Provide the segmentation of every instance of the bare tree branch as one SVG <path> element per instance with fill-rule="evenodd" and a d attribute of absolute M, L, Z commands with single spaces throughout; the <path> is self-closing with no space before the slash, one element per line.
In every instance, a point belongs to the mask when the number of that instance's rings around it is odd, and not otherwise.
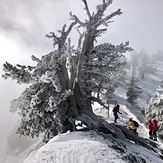
<path fill-rule="evenodd" d="M 111 19 L 113 17 L 117 15 L 120 15 L 124 12 L 121 12 L 121 9 L 118 9 L 118 10 L 108 16 L 105 16 L 107 17 L 103 19 L 106 21 L 107 21 Z"/>
<path fill-rule="evenodd" d="M 85 26 L 85 23 L 81 22 L 77 16 L 72 14 L 72 12 L 70 12 L 71 19 L 78 23 L 82 26 Z"/>
<path fill-rule="evenodd" d="M 107 8 L 112 2 L 112 0 L 107 1 L 106 3 L 105 0 L 103 0 L 103 4 L 97 6 L 97 11 L 95 15 L 93 16 L 96 17 L 101 18 L 103 16 L 104 12 Z"/>
<path fill-rule="evenodd" d="M 56 33 L 50 32 L 50 33 L 46 35 L 46 37 L 51 38 L 53 38 L 53 46 L 56 47 L 54 46 L 58 45 L 58 49 L 61 49 L 64 45 L 66 41 L 67 37 L 71 31 L 73 27 L 73 26 L 77 24 L 77 21 L 75 21 L 71 23 L 66 32 L 66 24 L 63 26 L 62 31 L 57 31 L 62 34 L 61 35 L 60 37 L 59 37 L 54 34 Z"/>
<path fill-rule="evenodd" d="M 79 50 L 80 49 L 82 44 L 82 40 L 84 36 L 85 35 L 81 34 L 81 33 L 78 28 L 77 31 L 79 34 L 78 47 L 77 49 Z"/>
<path fill-rule="evenodd" d="M 91 15 L 89 10 L 88 5 L 86 0 L 81 0 L 83 1 L 85 5 L 85 9 L 87 14 L 89 18 L 90 19 L 91 19 Z"/>

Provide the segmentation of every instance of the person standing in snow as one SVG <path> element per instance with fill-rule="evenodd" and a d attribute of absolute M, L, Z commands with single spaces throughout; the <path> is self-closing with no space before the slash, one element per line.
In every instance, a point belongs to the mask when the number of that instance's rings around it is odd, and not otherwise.
<path fill-rule="evenodd" d="M 149 135 L 149 139 L 153 139 L 153 124 L 151 119 L 149 119 L 148 123 Z"/>
<path fill-rule="evenodd" d="M 137 133 L 137 128 L 134 122 L 133 118 L 129 118 L 129 124 L 128 122 L 129 129 L 133 131 L 135 133 Z M 137 122 L 136 121 L 136 123 L 137 123 Z"/>
<path fill-rule="evenodd" d="M 118 113 L 121 114 L 122 114 L 120 111 L 120 105 L 117 104 L 113 109 L 114 121 L 116 124 L 117 122 L 118 117 L 119 119 Z"/>
<path fill-rule="evenodd" d="M 156 141 L 157 141 L 157 133 L 156 135 L 157 129 L 157 119 L 156 121 L 154 118 L 152 127 L 153 131 L 153 140 Z"/>

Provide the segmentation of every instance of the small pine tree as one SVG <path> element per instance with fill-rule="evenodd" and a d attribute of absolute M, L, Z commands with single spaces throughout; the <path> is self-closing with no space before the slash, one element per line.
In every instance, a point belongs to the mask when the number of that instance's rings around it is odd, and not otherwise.
<path fill-rule="evenodd" d="M 158 122 L 158 135 L 162 140 L 163 138 L 163 82 L 158 88 L 156 91 L 156 95 L 155 97 L 151 97 L 148 102 L 147 105 L 147 107 L 145 109 L 145 116 L 147 122 L 150 119 L 156 119 Z"/>
<path fill-rule="evenodd" d="M 132 75 L 130 80 L 128 84 L 128 89 L 126 94 L 127 98 L 127 99 L 130 103 L 134 103 L 134 102 L 138 97 L 141 92 L 142 92 L 140 86 L 139 88 L 138 83 L 140 80 L 138 77 L 134 76 L 134 72 L 132 72 Z"/>
<path fill-rule="evenodd" d="M 143 50 L 142 49 L 138 55 L 139 61 L 138 69 L 140 78 L 140 79 L 144 79 L 145 78 L 145 74 L 153 72 L 152 71 L 152 69 L 153 67 L 150 62 L 151 62 L 150 57 L 151 59 L 150 55 L 146 54 L 148 53 Z"/>

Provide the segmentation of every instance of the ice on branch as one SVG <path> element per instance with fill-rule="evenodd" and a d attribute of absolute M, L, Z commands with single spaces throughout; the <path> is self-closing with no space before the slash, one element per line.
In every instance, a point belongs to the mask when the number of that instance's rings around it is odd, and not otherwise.
<path fill-rule="evenodd" d="M 63 101 L 67 99 L 66 98 L 70 96 L 71 95 L 73 95 L 73 92 L 70 90 L 64 90 L 66 91 L 60 94 L 57 94 L 57 96 L 50 96 L 49 98 L 49 102 L 48 103 L 51 108 L 56 107 Z"/>
<path fill-rule="evenodd" d="M 32 56 L 32 60 L 37 64 L 34 67 L 30 66 L 19 65 L 13 66 L 7 62 L 3 65 L 5 73 L 2 77 L 6 78 L 10 78 L 15 80 L 19 83 L 31 84 L 21 95 L 18 99 L 12 101 L 11 111 L 17 111 L 21 117 L 21 123 L 17 133 L 27 136 L 33 137 L 43 133 L 46 142 L 52 137 L 60 133 L 64 133 L 68 131 L 73 131 L 77 130 L 75 123 L 76 120 L 80 120 L 84 124 L 90 129 L 101 130 L 106 130 L 111 133 L 112 133 L 110 125 L 104 120 L 95 115 L 92 108 L 92 102 L 97 101 L 101 106 L 106 107 L 106 106 L 102 100 L 103 94 L 107 97 L 111 95 L 120 82 L 125 73 L 124 66 L 126 63 L 124 53 L 132 50 L 129 46 L 128 42 L 116 46 L 108 43 L 105 43 L 95 46 L 96 39 L 104 33 L 107 29 L 100 29 L 101 25 L 107 27 L 112 21 L 111 19 L 115 16 L 123 14 L 120 9 L 108 15 L 104 14 L 107 8 L 112 2 L 112 0 L 101 0 L 102 3 L 98 5 L 95 12 L 91 13 L 86 0 L 82 0 L 87 17 L 82 21 L 75 15 L 70 12 L 70 17 L 72 21 L 68 27 L 64 23 L 62 29 L 58 30 L 59 36 L 52 32 L 51 32 L 45 36 L 52 39 L 54 48 L 53 51 L 39 58 Z M 76 27 L 79 37 L 74 47 L 71 45 L 70 34 L 74 29 Z"/>

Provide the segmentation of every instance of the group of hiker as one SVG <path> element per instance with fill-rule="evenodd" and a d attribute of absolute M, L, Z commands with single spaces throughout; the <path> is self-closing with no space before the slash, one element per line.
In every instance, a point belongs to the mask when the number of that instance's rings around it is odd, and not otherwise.
<path fill-rule="evenodd" d="M 153 122 L 151 118 L 148 122 L 149 135 L 149 139 L 153 139 L 151 140 L 157 141 L 156 130 L 157 132 L 157 122 L 154 118 Z M 132 117 L 128 119 L 128 125 L 129 129 L 135 133 L 137 133 L 137 129 L 139 126 L 138 122 L 134 120 L 133 119 Z M 117 123 L 117 119 L 119 118 L 118 114 L 122 114 L 122 112 L 120 112 L 120 105 L 117 104 L 113 109 L 114 121 L 116 123 Z"/>

